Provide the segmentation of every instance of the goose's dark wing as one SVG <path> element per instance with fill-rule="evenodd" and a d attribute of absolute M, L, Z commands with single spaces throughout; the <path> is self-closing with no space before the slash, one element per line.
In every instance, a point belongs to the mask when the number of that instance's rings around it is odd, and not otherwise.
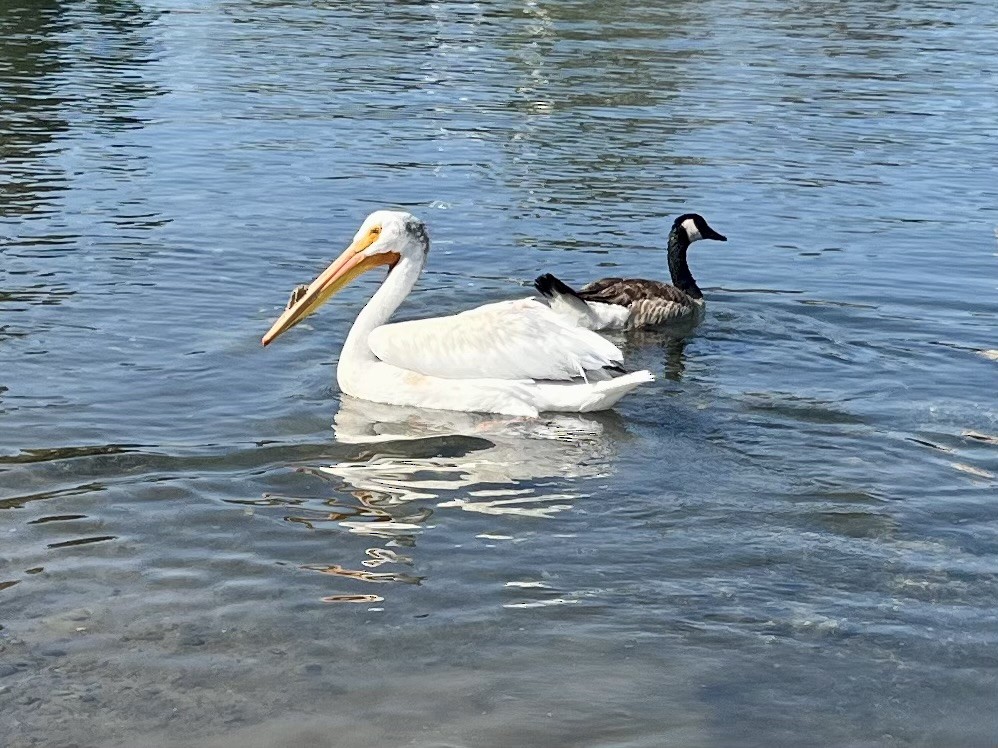
<path fill-rule="evenodd" d="M 675 304 L 686 305 L 691 303 L 691 298 L 685 293 L 674 286 L 654 280 L 638 279 L 605 278 L 592 282 L 578 291 L 578 296 L 586 301 L 624 306 L 629 308 L 640 301 L 653 301 L 659 304 Z"/>

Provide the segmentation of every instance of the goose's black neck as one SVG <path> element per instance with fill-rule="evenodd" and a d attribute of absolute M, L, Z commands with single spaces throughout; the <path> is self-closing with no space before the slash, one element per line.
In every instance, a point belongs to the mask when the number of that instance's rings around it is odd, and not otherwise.
<path fill-rule="evenodd" d="M 691 273 L 687 261 L 687 250 L 690 244 L 686 231 L 679 225 L 673 227 L 670 233 L 668 243 L 668 262 L 673 285 L 693 298 L 697 299 L 704 298 L 702 293 Z"/>

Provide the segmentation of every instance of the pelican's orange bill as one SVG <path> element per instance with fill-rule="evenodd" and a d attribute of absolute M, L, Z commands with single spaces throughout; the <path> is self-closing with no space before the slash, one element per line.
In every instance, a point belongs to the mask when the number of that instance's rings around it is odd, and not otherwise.
<path fill-rule="evenodd" d="M 355 241 L 309 285 L 306 291 L 290 304 L 262 338 L 262 343 L 265 347 L 276 338 L 315 311 L 337 292 L 357 277 L 372 268 L 384 265 L 394 266 L 400 258 L 399 253 L 385 252 L 368 256 L 363 252 L 377 240 L 380 231 L 373 230 L 365 236 Z"/>

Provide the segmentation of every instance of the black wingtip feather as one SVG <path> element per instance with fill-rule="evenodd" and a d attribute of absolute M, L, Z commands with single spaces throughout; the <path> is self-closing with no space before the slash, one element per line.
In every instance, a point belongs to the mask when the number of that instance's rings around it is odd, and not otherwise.
<path fill-rule="evenodd" d="M 548 298 L 554 298 L 555 295 L 567 295 L 580 298 L 576 291 L 575 291 L 552 274 L 548 273 L 537 277 L 534 282 L 534 286 L 540 294 Z"/>

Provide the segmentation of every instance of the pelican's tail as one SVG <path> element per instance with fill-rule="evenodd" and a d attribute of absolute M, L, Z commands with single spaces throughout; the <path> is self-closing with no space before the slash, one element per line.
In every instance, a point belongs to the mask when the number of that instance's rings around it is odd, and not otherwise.
<path fill-rule="evenodd" d="M 534 400 L 538 411 L 589 412 L 609 409 L 614 406 L 622 397 L 641 385 L 653 381 L 654 377 L 649 370 L 641 370 L 603 381 L 588 383 L 563 383 L 545 382 L 536 384 L 538 398 Z"/>
<path fill-rule="evenodd" d="M 649 370 L 641 370 L 609 380 L 592 384 L 594 395 L 593 399 L 581 412 L 603 410 L 613 407 L 619 399 L 641 385 L 654 381 L 654 376 Z"/>

